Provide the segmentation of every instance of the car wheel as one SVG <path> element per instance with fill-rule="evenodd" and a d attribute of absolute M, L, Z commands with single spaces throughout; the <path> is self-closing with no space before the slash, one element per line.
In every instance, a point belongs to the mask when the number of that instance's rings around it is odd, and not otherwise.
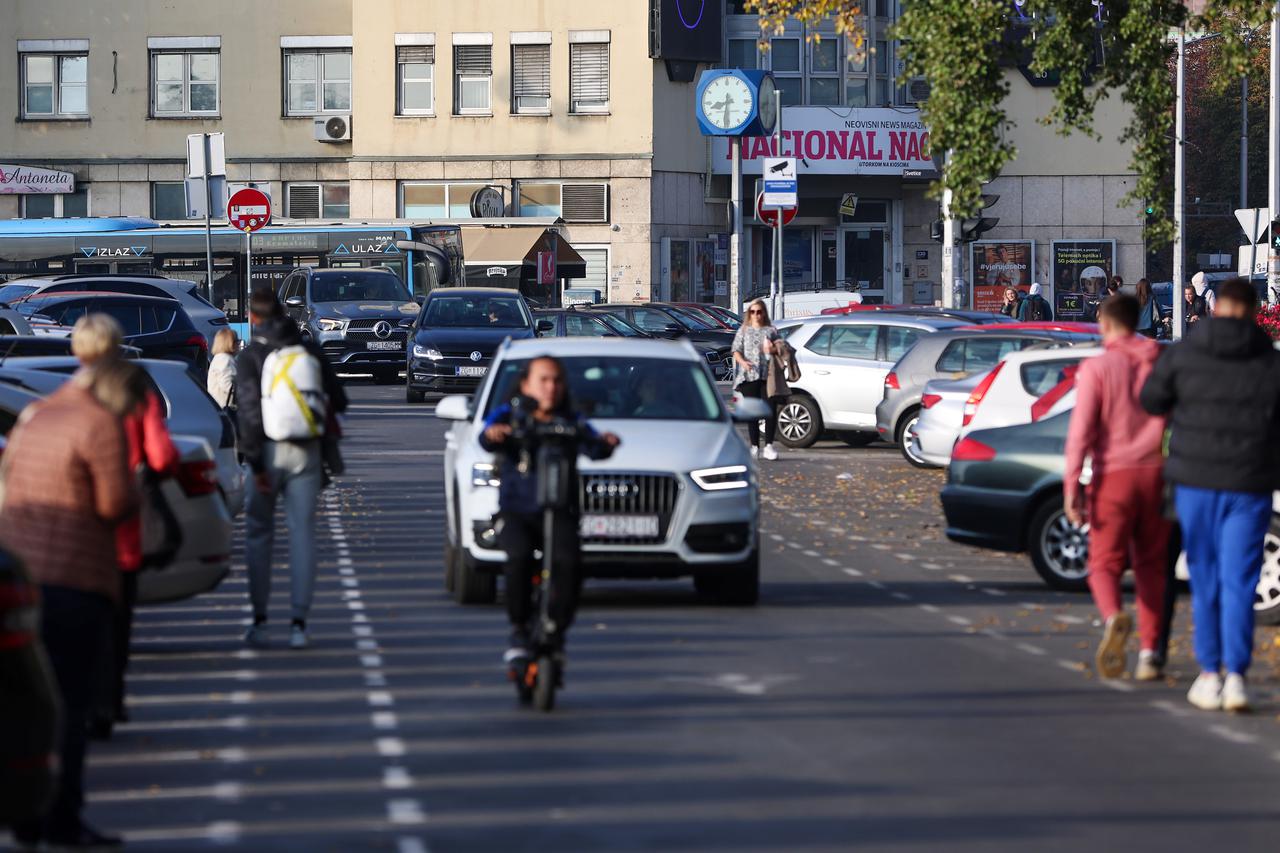
<path fill-rule="evenodd" d="M 423 403 L 425 399 L 425 392 L 406 385 L 406 402 L 410 404 L 416 404 Z"/>
<path fill-rule="evenodd" d="M 802 395 L 793 395 L 786 400 L 779 409 L 777 420 L 777 432 L 781 443 L 790 448 L 806 448 L 812 446 L 817 440 L 823 429 L 821 413 L 817 404 L 812 398 Z"/>
<path fill-rule="evenodd" d="M 1280 517 L 1273 515 L 1270 527 L 1265 537 L 1262 569 L 1254 603 L 1255 619 L 1259 624 L 1274 625 L 1280 624 Z"/>
<path fill-rule="evenodd" d="M 475 560 L 460 545 L 455 563 L 453 594 L 456 602 L 463 605 L 493 604 L 496 600 L 496 575 L 479 571 Z"/>
<path fill-rule="evenodd" d="M 920 408 L 913 408 L 906 413 L 900 421 L 894 437 L 905 460 L 915 467 L 922 468 L 931 468 L 935 467 L 919 455 L 919 449 L 915 439 L 915 430 L 920 418 Z"/>
<path fill-rule="evenodd" d="M 1027 539 L 1032 561 L 1036 571 L 1049 587 L 1064 591 L 1087 591 L 1088 531 L 1072 526 L 1066 518 L 1061 500 L 1055 497 L 1042 503 L 1030 522 Z"/>
<path fill-rule="evenodd" d="M 878 434 L 873 432 L 842 432 L 837 435 L 847 446 L 858 448 L 868 446 L 879 438 Z"/>
<path fill-rule="evenodd" d="M 758 544 L 745 561 L 731 566 L 722 566 L 710 571 L 695 573 L 694 578 L 695 589 L 700 596 L 720 604 L 734 606 L 754 606 L 758 603 L 760 588 L 760 566 L 759 549 Z"/>

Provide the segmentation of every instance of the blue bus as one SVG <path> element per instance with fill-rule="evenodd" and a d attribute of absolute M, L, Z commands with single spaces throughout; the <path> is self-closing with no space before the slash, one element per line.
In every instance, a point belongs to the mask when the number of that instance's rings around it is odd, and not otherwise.
<path fill-rule="evenodd" d="M 243 324 L 249 288 L 245 278 L 245 234 L 224 225 L 212 228 L 213 282 L 206 275 L 206 249 L 204 225 L 163 223 L 147 218 L 105 218 L 0 220 L 0 282 L 22 277 L 64 274 L 132 274 L 157 275 L 199 282 L 201 295 L 226 314 L 230 323 Z M 277 287 L 288 273 L 301 266 L 334 267 L 383 267 L 397 274 L 415 296 L 423 296 L 436 286 L 465 284 L 461 230 L 459 226 L 393 221 L 387 222 L 286 223 L 269 225 L 252 236 L 252 284 Z"/>

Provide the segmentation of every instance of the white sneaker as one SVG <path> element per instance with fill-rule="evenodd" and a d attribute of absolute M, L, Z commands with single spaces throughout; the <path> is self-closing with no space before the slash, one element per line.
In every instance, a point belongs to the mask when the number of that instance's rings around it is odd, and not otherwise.
<path fill-rule="evenodd" d="M 750 449 L 751 457 L 754 459 L 758 458 L 759 452 L 759 448 L 753 444 Z"/>
<path fill-rule="evenodd" d="M 1244 677 L 1237 673 L 1229 673 L 1226 678 L 1221 693 L 1221 705 L 1224 710 L 1232 712 L 1247 711 L 1251 708 Z"/>
<path fill-rule="evenodd" d="M 772 444 L 765 444 L 762 455 L 765 460 L 772 461 L 776 460 L 779 457 L 777 452 Z"/>
<path fill-rule="evenodd" d="M 1222 689 L 1222 680 L 1218 673 L 1202 672 L 1193 683 L 1187 694 L 1189 703 L 1203 710 L 1220 710 L 1223 704 Z"/>
<path fill-rule="evenodd" d="M 1162 676 L 1162 666 L 1156 659 L 1154 651 L 1150 649 L 1141 649 L 1139 656 L 1138 663 L 1134 671 L 1134 680 L 1139 681 L 1156 681 Z"/>
<path fill-rule="evenodd" d="M 294 623 L 291 628 L 289 646 L 293 649 L 305 649 L 309 644 L 309 639 L 305 628 Z"/>

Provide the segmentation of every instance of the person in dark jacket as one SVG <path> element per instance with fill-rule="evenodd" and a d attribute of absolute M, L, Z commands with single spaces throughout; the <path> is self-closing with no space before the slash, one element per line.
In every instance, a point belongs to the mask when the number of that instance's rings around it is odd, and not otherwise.
<path fill-rule="evenodd" d="M 296 323 L 285 315 L 274 292 L 261 288 L 252 294 L 249 305 L 253 331 L 250 344 L 238 355 L 235 380 L 240 451 L 254 474 L 254 488 L 249 489 L 246 511 L 246 558 L 254 623 L 245 634 L 245 642 L 255 646 L 266 646 L 275 506 L 279 494 L 284 496 L 289 542 L 292 617 L 290 647 L 305 648 L 308 642 L 306 621 L 311 604 L 315 573 L 315 515 L 323 480 L 321 440 L 271 441 L 264 432 L 262 406 L 262 374 L 267 355 L 280 348 L 302 344 L 320 363 L 330 413 L 346 411 L 348 398 L 319 346 L 302 340 Z"/>
<path fill-rule="evenodd" d="M 528 657 L 531 638 L 528 628 L 532 614 L 532 580 L 537 568 L 532 552 L 543 544 L 543 518 L 537 502 L 537 469 L 528 463 L 531 456 L 536 457 L 536 449 L 521 445 L 512 438 L 520 412 L 510 403 L 499 406 L 486 420 L 479 440 L 482 447 L 498 456 L 499 498 L 498 533 L 500 543 L 507 556 L 505 578 L 508 615 L 512 628 L 510 645 L 503 659 L 510 665 Z M 597 434 L 570 405 L 564 368 L 560 360 L 547 356 L 531 359 L 519 374 L 519 409 L 531 412 L 533 420 L 545 422 L 558 418 L 573 420 L 586 429 L 587 439 L 580 445 L 580 452 L 592 459 L 607 459 L 620 442 L 613 433 Z M 553 527 L 555 569 L 548 603 L 550 615 L 558 630 L 552 642 L 562 646 L 576 609 L 581 584 L 578 515 L 572 512 L 556 516 Z"/>
<path fill-rule="evenodd" d="M 1049 302 L 1043 297 L 1043 286 L 1039 283 L 1032 283 L 1027 296 L 1022 300 L 1018 312 L 1017 319 L 1022 322 L 1053 321 L 1053 312 Z"/>
<path fill-rule="evenodd" d="M 1245 678 L 1251 659 L 1254 628 L 1253 602 L 1263 556 L 1264 537 L 1270 523 L 1273 491 L 1280 486 L 1280 354 L 1255 322 L 1257 296 L 1247 281 L 1236 277 L 1220 286 L 1214 316 L 1197 322 L 1183 341 L 1168 348 L 1158 361 L 1139 396 L 1143 407 L 1152 414 L 1168 414 L 1171 431 L 1165 477 L 1176 486 L 1175 500 L 1191 577 L 1195 654 L 1202 671 L 1188 692 L 1188 701 L 1203 709 L 1247 710 L 1249 703 Z"/>
<path fill-rule="evenodd" d="M 1183 315 L 1185 324 L 1189 325 L 1197 322 L 1209 316 L 1209 309 L 1205 299 L 1196 293 L 1195 286 L 1187 283 L 1184 287 Z"/>

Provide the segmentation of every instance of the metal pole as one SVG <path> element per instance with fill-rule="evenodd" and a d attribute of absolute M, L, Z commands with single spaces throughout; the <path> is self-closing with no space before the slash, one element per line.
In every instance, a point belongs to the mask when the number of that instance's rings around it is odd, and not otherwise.
<path fill-rule="evenodd" d="M 1172 316 L 1173 324 L 1172 335 L 1176 340 L 1183 336 L 1185 322 L 1182 295 L 1185 282 L 1184 257 L 1184 216 L 1185 194 L 1184 154 L 1185 100 L 1185 29 L 1179 29 L 1176 44 L 1175 150 L 1174 187 L 1174 225 L 1175 231 L 1173 243 L 1173 307 Z"/>
<path fill-rule="evenodd" d="M 1248 75 L 1241 77 L 1241 125 L 1240 148 L 1240 177 L 1239 181 L 1240 191 L 1240 209 L 1249 209 L 1248 188 L 1248 106 L 1249 84 Z"/>
<path fill-rule="evenodd" d="M 251 250 L 251 231 L 246 229 L 245 234 L 245 286 L 244 291 L 245 297 L 242 310 L 249 330 L 249 336 L 252 337 L 252 317 L 248 310 L 249 299 L 252 293 Z"/>
<path fill-rule="evenodd" d="M 1268 206 L 1273 225 L 1269 229 L 1269 273 L 1268 302 L 1275 302 L 1280 294 L 1280 256 L 1277 252 L 1275 243 L 1277 237 L 1274 226 L 1275 217 L 1280 210 L 1280 1 L 1273 4 L 1270 32 L 1269 145 Z"/>
<path fill-rule="evenodd" d="M 206 280 L 204 298 L 212 303 L 212 280 L 214 275 L 211 244 L 211 209 L 210 166 L 211 152 L 210 137 L 209 133 L 202 133 L 202 141 L 204 154 L 203 161 L 203 178 L 205 201 L 205 217 Z"/>
<path fill-rule="evenodd" d="M 955 308 L 954 277 L 955 269 L 954 236 L 954 220 L 951 215 L 952 190 L 946 186 L 943 191 L 941 202 L 943 227 L 942 268 L 942 298 L 943 306 L 947 308 Z M 949 151 L 944 160 L 944 182 L 947 178 L 946 165 L 950 159 Z"/>
<path fill-rule="evenodd" d="M 741 136 L 729 138 L 732 165 L 731 174 L 730 210 L 731 217 L 729 287 L 729 303 L 732 310 L 741 311 L 743 294 L 741 288 L 740 249 L 742 229 L 741 168 Z"/>
<path fill-rule="evenodd" d="M 775 254 L 777 269 L 777 276 L 778 292 L 776 316 L 780 319 L 785 319 L 785 285 L 783 277 L 783 263 L 782 259 L 783 245 L 783 212 L 780 207 L 777 212 L 778 222 L 776 241 L 777 248 Z M 782 98 L 776 100 L 776 127 L 778 156 L 783 156 L 783 119 Z"/>

